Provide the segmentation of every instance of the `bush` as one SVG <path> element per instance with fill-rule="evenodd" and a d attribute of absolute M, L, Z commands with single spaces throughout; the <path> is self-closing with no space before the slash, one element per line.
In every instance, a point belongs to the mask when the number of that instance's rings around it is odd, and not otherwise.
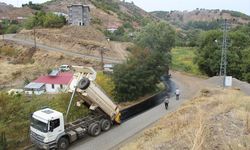
<path fill-rule="evenodd" d="M 103 89 L 107 94 L 109 96 L 112 98 L 114 98 L 114 92 L 113 94 L 114 90 L 114 84 L 111 77 L 102 73 L 103 72 L 98 72 L 97 75 L 96 81 L 98 85 L 102 88 L 103 88 Z"/>
<path fill-rule="evenodd" d="M 35 10 L 40 10 L 44 7 L 42 5 L 38 4 L 33 4 L 32 1 L 28 1 L 30 2 L 27 4 L 22 4 L 22 7 L 28 7 Z"/>
<path fill-rule="evenodd" d="M 63 16 L 59 16 L 52 13 L 38 12 L 33 16 L 31 17 L 25 22 L 25 28 L 27 29 L 31 29 L 35 27 L 39 27 L 52 28 L 59 28 L 66 24 L 66 18 Z"/>
<path fill-rule="evenodd" d="M 6 34 L 17 33 L 20 28 L 18 25 L 14 24 L 10 25 L 6 30 Z"/>

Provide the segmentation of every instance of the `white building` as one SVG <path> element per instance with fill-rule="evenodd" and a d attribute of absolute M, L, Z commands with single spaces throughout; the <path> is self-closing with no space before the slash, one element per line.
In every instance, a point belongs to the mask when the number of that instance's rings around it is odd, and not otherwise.
<path fill-rule="evenodd" d="M 31 87 L 27 85 L 26 89 L 30 88 L 31 89 L 26 91 L 37 91 L 35 92 L 38 93 L 38 91 L 42 91 L 44 88 L 44 92 L 52 94 L 60 93 L 61 92 L 65 92 L 68 88 L 73 78 L 73 74 L 69 72 L 59 72 L 53 71 L 50 75 L 42 76 L 37 79 L 31 83 L 35 85 L 36 88 L 35 89 L 32 85 Z M 38 86 L 39 84 L 39 88 Z M 25 92 L 27 93 L 29 92 Z"/>
<path fill-rule="evenodd" d="M 40 95 L 44 93 L 45 93 L 45 84 L 43 83 L 36 83 L 32 82 L 30 83 L 24 87 L 25 93 L 26 94 L 33 95 L 31 94 Z"/>

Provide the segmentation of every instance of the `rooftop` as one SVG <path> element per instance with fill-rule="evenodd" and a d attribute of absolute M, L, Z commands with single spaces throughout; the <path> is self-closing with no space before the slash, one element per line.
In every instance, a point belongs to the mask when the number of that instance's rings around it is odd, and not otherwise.
<path fill-rule="evenodd" d="M 44 87 L 44 83 L 36 83 L 32 82 L 30 83 L 23 88 L 28 89 L 40 89 L 43 85 Z"/>
<path fill-rule="evenodd" d="M 33 82 L 37 83 L 52 84 L 60 84 L 67 85 L 72 81 L 73 77 L 73 73 L 67 72 L 61 72 L 56 76 L 52 76 L 46 75 L 48 76 L 42 76 L 37 79 L 34 81 Z"/>

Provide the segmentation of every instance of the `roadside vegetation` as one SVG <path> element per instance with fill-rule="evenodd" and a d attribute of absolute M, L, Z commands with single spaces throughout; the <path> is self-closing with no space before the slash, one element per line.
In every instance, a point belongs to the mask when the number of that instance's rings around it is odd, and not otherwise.
<path fill-rule="evenodd" d="M 31 29 L 35 27 L 54 28 L 59 28 L 66 24 L 66 18 L 63 16 L 59 16 L 55 14 L 51 13 L 46 13 L 42 11 L 38 11 L 40 12 L 36 12 L 35 15 L 30 17 L 24 24 L 26 29 Z"/>
<path fill-rule="evenodd" d="M 96 83 L 104 90 L 107 95 L 113 99 L 114 99 L 114 83 L 112 79 L 111 75 L 105 74 L 102 72 L 98 72 L 97 74 Z"/>
<path fill-rule="evenodd" d="M 197 64 L 194 63 L 194 60 L 196 48 L 194 47 L 176 47 L 171 50 L 172 59 L 172 63 L 171 68 L 173 70 L 181 71 L 189 73 L 196 75 L 202 75 L 202 74 L 199 69 Z"/>
<path fill-rule="evenodd" d="M 0 133 L 5 133 L 7 141 L 7 149 L 14 149 L 22 147 L 27 146 L 29 142 L 29 118 L 31 113 L 42 108 L 46 106 L 61 112 L 66 113 L 66 112 L 70 97 L 70 94 L 48 95 L 34 96 L 36 95 L 28 96 L 19 94 L 14 96 L 14 95 L 11 96 L 4 92 L 0 92 Z M 68 121 L 72 121 L 77 119 L 88 114 L 88 110 L 83 106 L 79 108 L 73 104 L 70 111 Z"/>
<path fill-rule="evenodd" d="M 241 26 L 234 28 L 229 31 L 229 38 L 228 36 L 229 44 L 227 54 L 227 75 L 230 75 L 238 79 L 250 82 L 250 29 L 250 25 L 244 25 L 246 26 Z M 199 68 L 201 72 L 209 76 L 214 76 L 219 75 L 220 66 L 221 52 L 223 33 L 218 30 L 212 30 L 206 32 L 202 34 L 199 46 L 195 54 L 196 54 L 195 61 Z"/>
<path fill-rule="evenodd" d="M 137 46 L 130 49 L 132 54 L 125 63 L 115 66 L 113 78 L 115 86 L 114 93 L 116 101 L 120 102 L 133 101 L 138 99 L 138 98 L 154 91 L 157 89 L 157 85 L 160 81 L 160 77 L 164 74 L 168 74 L 169 66 L 171 62 L 170 50 L 174 46 L 175 38 L 175 33 L 172 27 L 168 24 L 164 22 L 154 23 L 149 24 L 143 28 L 137 35 L 135 42 Z"/>
<path fill-rule="evenodd" d="M 1 23 L 0 21 L 0 34 L 6 34 L 17 33 L 22 27 L 22 25 L 16 21 L 11 21 L 4 19 L 3 19 Z"/>

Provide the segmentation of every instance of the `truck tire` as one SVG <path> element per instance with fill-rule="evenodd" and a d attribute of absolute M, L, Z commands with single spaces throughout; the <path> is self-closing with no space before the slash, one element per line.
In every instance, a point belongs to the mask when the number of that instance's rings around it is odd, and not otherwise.
<path fill-rule="evenodd" d="M 102 131 L 107 131 L 111 128 L 111 124 L 110 120 L 106 119 L 102 119 L 100 122 L 101 127 Z"/>
<path fill-rule="evenodd" d="M 59 142 L 58 140 L 57 149 L 60 150 L 67 150 L 69 146 L 69 142 L 68 139 L 67 139 L 63 137 L 61 138 L 60 138 Z"/>
<path fill-rule="evenodd" d="M 100 123 L 94 123 L 91 127 L 90 132 L 92 136 L 98 136 L 101 132 L 101 128 L 99 124 Z"/>
<path fill-rule="evenodd" d="M 84 77 L 79 81 L 78 85 L 78 89 L 79 88 L 82 90 L 84 90 L 88 88 L 90 84 L 90 80 Z"/>

